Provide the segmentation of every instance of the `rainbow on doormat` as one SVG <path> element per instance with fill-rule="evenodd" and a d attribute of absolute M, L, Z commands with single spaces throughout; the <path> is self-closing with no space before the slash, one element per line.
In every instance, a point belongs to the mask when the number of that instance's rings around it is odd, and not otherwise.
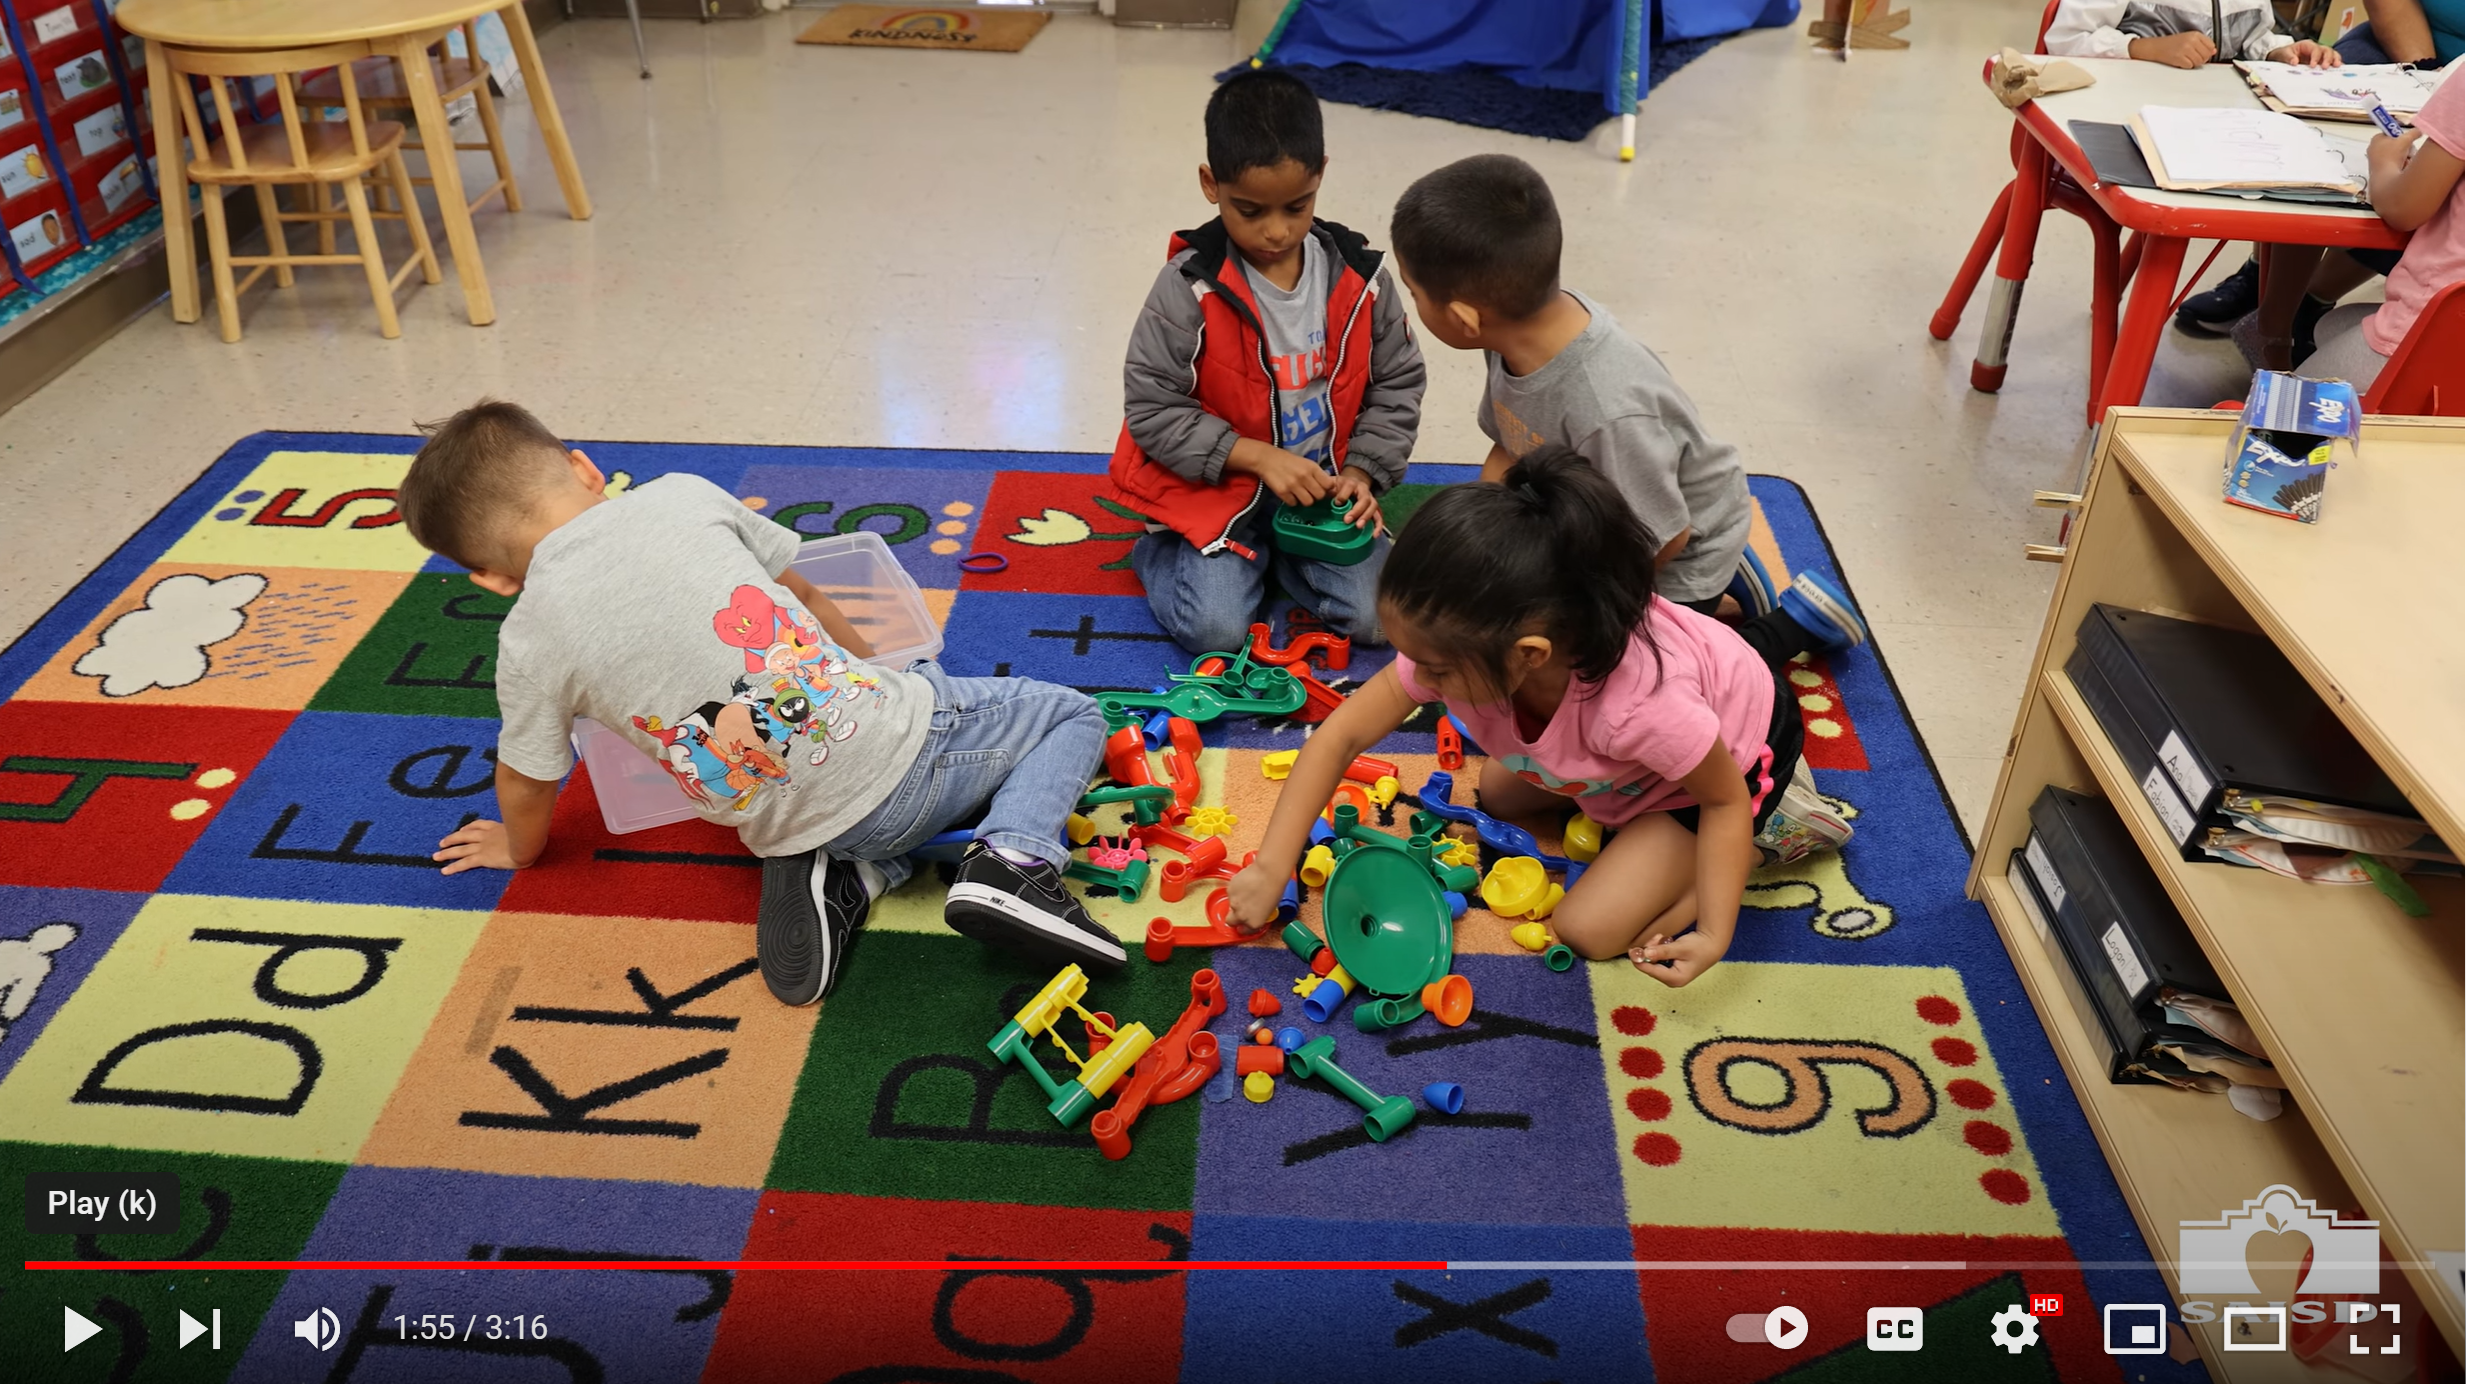
<path fill-rule="evenodd" d="M 879 904 L 836 997 L 816 1011 L 771 1002 L 750 961 L 758 874 L 729 831 L 697 821 L 612 837 L 579 767 L 559 800 L 550 855 L 519 875 L 437 873 L 432 843 L 491 802 L 494 632 L 507 607 L 413 545 L 391 503 L 416 438 L 264 433 L 239 443 L 0 659 L 0 1165 L 8 1172 L 160 1169 L 181 1176 L 181 1226 L 166 1238 L 1 1235 L 0 1339 L 32 1341 L 72 1305 L 114 1338 L 78 1355 L 32 1354 L 36 1377 L 91 1378 L 140 1359 L 199 1378 L 290 1379 L 309 1364 L 293 1320 L 330 1308 L 355 1363 L 393 1378 L 496 1379 L 514 1354 L 607 1380 L 1182 1380 L 1314 1378 L 1738 1380 L 1865 1377 L 1864 1308 L 1929 1307 L 1928 1351 L 1972 1378 L 2122 1379 L 2099 1347 L 2092 1300 L 2164 1300 L 2154 1273 L 2074 1264 L 2148 1257 L 1985 916 L 1960 896 L 1967 849 L 1880 661 L 1863 649 L 1797 673 L 1821 789 L 1858 823 L 1848 851 L 1758 876 L 1730 960 L 1692 988 L 1665 990 L 1621 962 L 1552 973 L 1478 911 L 1456 933 L 1476 1010 L 1463 1027 L 1334 1032 L 1345 1068 L 1382 1093 L 1459 1082 L 1465 1105 L 1373 1145 L 1350 1104 L 1318 1083 L 1283 1081 L 1271 1102 L 1188 1100 L 1148 1111 L 1121 1163 L 1045 1115 L 1034 1084 L 987 1053 L 984 1041 L 1047 978 L 945 930 L 931 873 Z M 1106 500 L 1099 456 L 598 443 L 588 450 L 622 484 L 691 470 L 798 533 L 880 531 L 945 623 L 950 671 L 1144 691 L 1188 659 L 1156 629 L 1125 560 L 1140 524 Z M 213 1272 L 216 1260 L 949 1260 L 949 1270 L 849 1274 L 697 1268 L 482 1274 Z M 1276 945 L 1181 953 L 1095 984 L 1089 1006 L 1168 1024 L 1204 961 L 1232 995 L 1289 991 L 1300 965 Z M 1229 718 L 1206 728 L 1205 799 L 1235 812 L 1237 851 L 1255 841 L 1275 792 L 1258 763 L 1301 731 Z M 1806 498 L 1786 481 L 1753 481 L 1766 566 L 1832 566 Z M 1457 1272 L 1174 1272 L 1187 1260 L 1480 1260 Z M 2026 1356 L 1989 1348 L 1987 1317 L 2032 1290 L 2074 1298 Z M 522 1313 L 548 1340 L 406 1341 L 397 1320 Z M 1727 1338 L 1728 1317 L 1788 1302 L 1808 1313 L 1808 1343 L 1787 1355 Z M 1671 1271 L 1653 1264 L 1713 1260 L 1980 1263 L 1914 1272 Z M 1094 907 L 1133 947 L 1151 916 L 1202 921 L 1202 892 Z M 169 1351 L 174 1310 L 220 1307 L 234 1345 L 220 1357 Z M 197 1272 L 29 1275 L 24 1259 L 194 1259 Z M 1380 747 L 1415 787 L 1435 763 L 1426 724 Z M 1466 468 L 1422 466 L 1387 505 L 1393 522 Z M 1151 1262 L 1090 1272 L 1001 1266 L 1056 1258 Z M 1386 656 L 1359 648 L 1342 676 L 1360 680 Z M 1000 572 L 961 569 L 980 550 L 1008 558 Z M 2136 1377 L 2197 1378 L 2161 1358 Z"/>

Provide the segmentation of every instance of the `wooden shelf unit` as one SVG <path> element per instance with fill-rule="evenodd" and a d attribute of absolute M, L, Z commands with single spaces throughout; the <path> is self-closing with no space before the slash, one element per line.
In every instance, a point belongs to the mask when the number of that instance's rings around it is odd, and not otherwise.
<path fill-rule="evenodd" d="M 2409 920 L 2374 889 L 2308 885 L 2249 868 L 2184 862 L 2063 669 L 2089 607 L 2101 602 L 2256 631 L 2274 640 L 2454 851 L 2466 778 L 2466 569 L 2458 529 L 2466 494 L 2466 427 L 2453 420 L 2369 420 L 2358 461 L 2331 473 L 2318 525 L 2304 525 L 2226 505 L 2220 491 L 2230 414 L 2128 408 L 2109 414 L 1973 867 L 1968 890 L 1987 904 L 2155 1256 L 2172 1256 L 2180 1220 L 2215 1218 L 2275 1181 L 2380 1221 L 2382 1238 L 2452 1351 L 2466 1354 L 2466 1312 L 2429 1260 L 2466 1247 L 2466 896 L 2453 881 L 2417 881 L 2433 916 Z M 2286 1115 L 2265 1124 L 2236 1114 L 2222 1097 L 2108 1081 L 2104 1040 L 2086 1025 L 2066 990 L 2061 956 L 2048 950 L 2004 876 L 2010 855 L 2029 835 L 2028 807 L 2047 783 L 2103 795 L 2112 802 L 2291 1089 Z M 2288 1355 L 2223 1353 L 2207 1331 L 2195 1336 L 2219 1378 L 2308 1376 Z"/>

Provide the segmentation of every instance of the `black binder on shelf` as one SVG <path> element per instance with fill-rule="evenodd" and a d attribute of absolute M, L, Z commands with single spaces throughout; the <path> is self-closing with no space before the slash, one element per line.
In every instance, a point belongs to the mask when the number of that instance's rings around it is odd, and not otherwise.
<path fill-rule="evenodd" d="M 2080 625 L 2066 672 L 2188 861 L 2210 860 L 2201 847 L 2207 827 L 2227 824 L 2220 807 L 2228 790 L 2374 812 L 2419 821 L 2419 815 L 2302 676 L 2268 639 L 2256 634 L 2102 604 L 2093 607 Z"/>
<path fill-rule="evenodd" d="M 2205 1052 L 2220 1046 L 2203 1030 L 2166 1021 L 2160 997 L 2168 991 L 2232 1000 L 2111 803 L 2049 785 L 2031 806 L 2031 832 L 2015 871 L 2033 890 L 2053 935 L 2100 1020 L 2099 1029 L 2112 1050 L 2111 1078 L 2119 1083 L 2146 1081 L 2190 1085 L 2198 1075 L 2158 1049 L 2161 1043 Z"/>

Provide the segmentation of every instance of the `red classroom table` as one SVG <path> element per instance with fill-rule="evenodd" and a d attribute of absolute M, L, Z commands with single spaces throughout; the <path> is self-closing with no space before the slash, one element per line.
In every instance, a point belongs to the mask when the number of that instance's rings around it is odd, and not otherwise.
<path fill-rule="evenodd" d="M 2122 256 L 2128 282 L 2110 358 L 2092 363 L 2087 419 L 2094 427 L 2111 407 L 2139 404 L 2158 341 L 2173 310 L 2187 244 L 2194 239 L 2342 248 L 2400 249 L 2407 239 L 2367 209 L 2309 205 L 2220 194 L 2119 187 L 2101 182 L 2068 127 L 2073 120 L 2123 124 L 2143 106 L 2259 108 L 2257 97 L 2232 65 L 2215 64 L 2185 71 L 2150 62 L 2072 58 L 2095 78 L 2092 86 L 2039 98 L 2013 112 L 2030 139 L 2022 141 L 1996 274 L 2004 283 L 1992 295 L 1980 338 L 1979 369 L 1999 364 L 2044 212 L 2050 159 L 2086 190 L 2098 209 L 2131 236 Z M 2359 149 L 2374 128 L 2366 123 L 2306 122 Z M 2093 323 L 2116 321 L 2115 286 L 2101 285 L 2101 299 L 2092 303 Z"/>

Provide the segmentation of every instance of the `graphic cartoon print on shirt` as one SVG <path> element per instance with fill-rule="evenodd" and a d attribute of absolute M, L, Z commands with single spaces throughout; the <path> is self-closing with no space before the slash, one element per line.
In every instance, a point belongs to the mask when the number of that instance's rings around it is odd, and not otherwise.
<path fill-rule="evenodd" d="M 766 783 L 793 790 L 786 759 L 803 739 L 808 765 L 825 764 L 831 743 L 847 740 L 859 730 L 857 714 L 868 694 L 877 702 L 884 696 L 877 676 L 851 664 L 845 652 L 825 639 L 805 613 L 777 603 L 759 587 L 749 584 L 737 587 L 728 606 L 713 614 L 713 629 L 721 643 L 743 650 L 745 674 L 731 681 L 729 700 L 707 702 L 671 723 L 656 716 L 635 716 L 632 724 L 661 743 L 659 757 L 696 805 L 740 811 L 754 805 Z"/>
<path fill-rule="evenodd" d="M 1285 449 L 1326 466 L 1332 458 L 1333 420 L 1325 382 L 1329 371 L 1324 327 L 1310 331 L 1308 349 L 1287 355 L 1268 355 L 1275 382 L 1288 401 L 1282 405 L 1279 435 Z"/>
<path fill-rule="evenodd" d="M 1553 794 L 1573 798 L 1581 797 L 1616 791 L 1628 796 L 1640 796 L 1643 790 L 1641 784 L 1631 784 L 1621 787 L 1608 780 L 1581 779 L 1562 780 L 1527 755 L 1507 754 L 1500 757 L 1503 764 L 1520 779 Z"/>

